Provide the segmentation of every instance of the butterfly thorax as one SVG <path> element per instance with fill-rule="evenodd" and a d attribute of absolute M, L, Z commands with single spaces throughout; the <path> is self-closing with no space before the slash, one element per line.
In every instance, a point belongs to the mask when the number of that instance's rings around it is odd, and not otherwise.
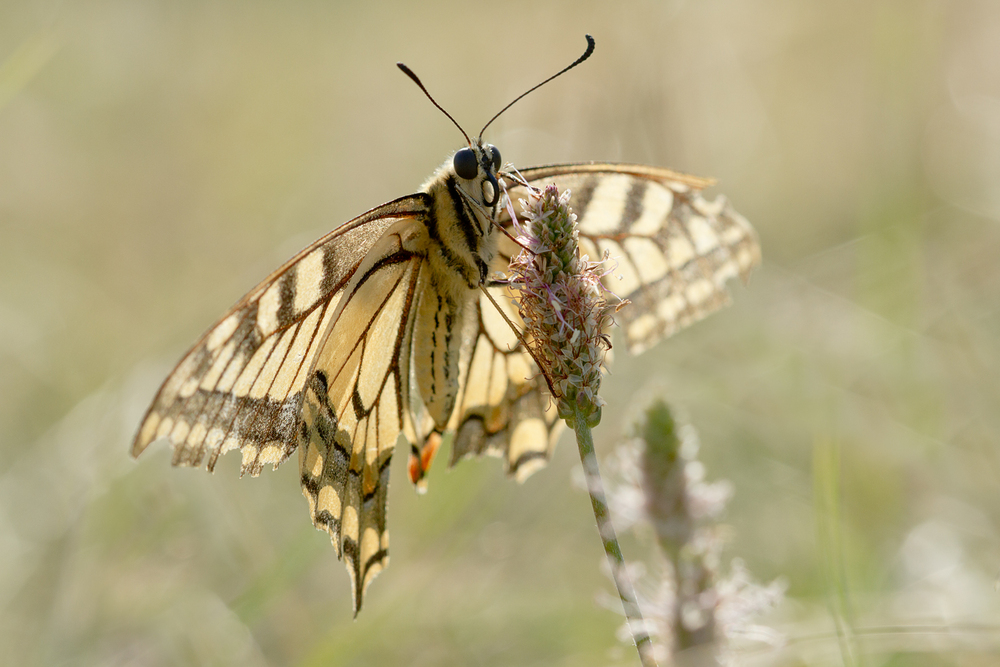
<path fill-rule="evenodd" d="M 500 205 L 500 193 L 496 175 L 500 164 L 499 152 L 495 147 L 476 142 L 472 146 L 459 150 L 442 165 L 421 189 L 430 196 L 431 212 L 426 221 L 430 244 L 428 259 L 432 272 L 442 279 L 461 278 L 468 289 L 475 289 L 487 280 L 490 264 L 496 252 L 496 221 Z"/>

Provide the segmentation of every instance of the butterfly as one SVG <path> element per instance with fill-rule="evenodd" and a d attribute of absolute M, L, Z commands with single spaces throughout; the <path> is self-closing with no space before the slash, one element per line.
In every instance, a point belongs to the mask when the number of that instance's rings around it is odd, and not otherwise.
<path fill-rule="evenodd" d="M 630 351 L 642 350 L 727 303 L 726 281 L 737 275 L 745 279 L 761 257 L 755 232 L 722 196 L 709 202 L 699 192 L 714 181 L 655 167 L 604 163 L 552 165 L 513 171 L 481 134 L 447 159 L 418 192 L 378 206 L 340 226 L 301 251 L 242 298 L 194 344 L 164 381 L 141 423 L 130 452 L 137 457 L 156 439 L 170 440 L 174 465 L 214 469 L 220 455 L 237 448 L 242 454 L 241 474 L 258 475 L 265 465 L 276 467 L 298 451 L 301 485 L 315 527 L 327 531 L 351 578 L 355 615 L 360 609 L 369 583 L 388 564 L 387 501 L 390 461 L 400 434 L 410 445 L 409 478 L 422 491 L 429 466 L 446 436 L 451 437 L 451 464 L 468 456 L 488 454 L 503 458 L 509 475 L 522 481 L 548 461 L 561 429 L 538 368 L 507 320 L 520 323 L 510 286 L 493 278 L 520 249 L 506 232 L 513 225 L 505 202 L 525 196 L 527 187 L 552 183 L 572 193 L 570 203 L 579 218 L 581 249 L 593 258 L 607 253 L 618 262 L 608 287 L 632 304 L 617 315 Z M 559 75 L 590 56 L 594 41 L 588 36 L 588 52 Z M 400 65 L 429 97 L 419 78 Z"/>

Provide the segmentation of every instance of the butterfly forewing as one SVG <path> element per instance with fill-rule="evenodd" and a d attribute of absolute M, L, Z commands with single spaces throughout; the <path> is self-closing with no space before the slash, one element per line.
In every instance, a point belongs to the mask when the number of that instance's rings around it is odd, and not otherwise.
<path fill-rule="evenodd" d="M 582 252 L 594 260 L 609 254 L 611 272 L 604 282 L 609 290 L 632 303 L 617 314 L 629 350 L 635 354 L 729 303 L 726 282 L 737 275 L 745 281 L 761 257 L 755 231 L 722 195 L 709 202 L 699 192 L 713 181 L 653 167 L 596 163 L 580 165 L 556 165 L 522 170 L 520 175 L 535 187 L 551 183 L 571 192 L 570 205 L 578 219 Z M 516 198 L 524 189 L 514 187 L 510 195 Z"/>
<path fill-rule="evenodd" d="M 381 206 L 344 225 L 298 254 L 240 301 L 194 345 L 164 382 L 143 421 L 131 449 L 136 457 L 154 440 L 164 436 L 173 444 L 175 465 L 199 466 L 204 463 L 212 471 L 220 453 L 237 448 L 244 450 L 242 472 L 257 475 L 264 463 L 279 464 L 295 450 L 304 386 L 341 294 L 370 249 L 393 223 L 423 215 L 427 207 L 423 196 L 412 196 Z"/>

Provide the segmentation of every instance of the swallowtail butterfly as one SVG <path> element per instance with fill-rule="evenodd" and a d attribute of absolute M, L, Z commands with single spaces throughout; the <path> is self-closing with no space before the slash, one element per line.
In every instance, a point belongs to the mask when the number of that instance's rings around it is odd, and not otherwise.
<path fill-rule="evenodd" d="M 525 197 L 524 182 L 536 187 L 551 183 L 572 193 L 570 204 L 579 219 L 581 249 L 594 258 L 609 253 L 617 265 L 607 287 L 632 303 L 617 315 L 629 351 L 638 352 L 727 303 L 726 281 L 737 275 L 745 279 L 760 257 L 753 228 L 721 196 L 710 202 L 700 194 L 712 181 L 656 167 L 601 163 L 550 165 L 520 170 L 520 178 L 480 136 L 451 156 L 416 193 L 385 203 L 341 225 L 293 257 L 242 298 L 193 345 L 163 383 L 142 422 L 130 452 L 136 457 L 158 438 L 170 440 L 174 465 L 213 468 L 221 454 L 239 448 L 243 474 L 258 475 L 266 463 L 276 467 L 298 450 L 302 489 L 315 527 L 327 531 L 352 580 L 355 614 L 371 581 L 389 563 L 386 512 L 390 461 L 400 433 L 411 446 L 409 476 L 418 489 L 444 436 L 451 435 L 451 463 L 471 455 L 489 454 L 504 458 L 508 474 L 521 481 L 546 463 L 556 442 L 560 427 L 534 362 L 483 290 L 491 292 L 510 320 L 520 322 L 508 287 L 490 277 L 505 270 L 517 247 L 502 231 L 512 226 L 504 199 Z M 590 56 L 594 43 L 588 35 L 588 51 L 559 75 Z M 425 91 L 415 74 L 399 65 Z"/>

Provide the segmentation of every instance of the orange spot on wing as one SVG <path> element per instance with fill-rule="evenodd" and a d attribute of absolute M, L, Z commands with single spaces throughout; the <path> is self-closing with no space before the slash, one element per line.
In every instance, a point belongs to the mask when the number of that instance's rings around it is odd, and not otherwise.
<path fill-rule="evenodd" d="M 415 451 L 411 451 L 408 466 L 408 470 L 411 481 L 416 487 L 418 491 L 422 493 L 426 491 L 427 484 L 425 478 L 426 474 L 429 469 L 442 440 L 441 435 L 436 432 L 432 432 L 428 437 L 420 449 L 419 454 Z"/>

